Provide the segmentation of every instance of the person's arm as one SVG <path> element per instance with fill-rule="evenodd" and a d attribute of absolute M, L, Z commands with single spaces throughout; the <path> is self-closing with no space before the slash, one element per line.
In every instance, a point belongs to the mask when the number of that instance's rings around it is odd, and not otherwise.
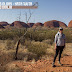
<path fill-rule="evenodd" d="M 55 44 L 55 51 L 57 47 L 56 44 L 55 42 Z"/>
<path fill-rule="evenodd" d="M 55 51 L 57 47 L 57 45 L 56 47 L 57 43 L 57 33 L 55 36 Z"/>
<path fill-rule="evenodd" d="M 65 36 L 64 43 L 64 49 L 65 47 L 65 41 L 66 37 Z"/>

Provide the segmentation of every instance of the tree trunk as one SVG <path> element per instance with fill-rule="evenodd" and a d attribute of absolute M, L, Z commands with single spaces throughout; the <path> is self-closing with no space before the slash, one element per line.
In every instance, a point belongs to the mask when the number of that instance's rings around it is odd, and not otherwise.
<path fill-rule="evenodd" d="M 18 50 L 19 48 L 20 40 L 19 40 L 16 48 L 15 59 L 16 61 L 17 59 Z"/>

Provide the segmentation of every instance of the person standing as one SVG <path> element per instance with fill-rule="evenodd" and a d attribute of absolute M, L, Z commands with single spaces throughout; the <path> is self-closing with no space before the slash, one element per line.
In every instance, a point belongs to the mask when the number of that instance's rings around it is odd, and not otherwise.
<path fill-rule="evenodd" d="M 55 52 L 56 50 L 54 58 L 52 65 L 54 68 L 55 64 L 54 66 L 56 58 L 58 55 L 59 53 L 59 57 L 58 62 L 62 67 L 61 61 L 60 63 L 61 55 L 62 54 L 64 47 L 65 49 L 65 34 L 63 34 L 63 28 L 61 27 L 60 26 L 59 31 L 55 36 Z"/>

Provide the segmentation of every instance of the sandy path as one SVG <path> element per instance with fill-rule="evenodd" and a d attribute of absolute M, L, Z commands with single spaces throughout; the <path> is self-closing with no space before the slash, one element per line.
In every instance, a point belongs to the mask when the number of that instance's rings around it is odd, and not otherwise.
<path fill-rule="evenodd" d="M 65 57 L 61 58 L 61 62 L 63 65 L 64 66 L 60 66 L 57 62 L 57 59 L 55 64 L 56 66 L 57 67 L 52 67 L 52 60 L 54 59 L 46 60 L 39 60 L 33 64 L 28 62 L 24 63 L 26 62 L 20 61 L 12 62 L 15 64 L 19 67 L 25 71 L 23 72 L 72 72 L 72 56 L 63 56 Z"/>

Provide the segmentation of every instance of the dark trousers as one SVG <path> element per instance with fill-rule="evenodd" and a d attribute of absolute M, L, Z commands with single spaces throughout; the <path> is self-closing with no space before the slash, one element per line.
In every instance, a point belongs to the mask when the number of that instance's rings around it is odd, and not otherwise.
<path fill-rule="evenodd" d="M 53 62 L 55 62 L 57 56 L 59 53 L 59 60 L 60 62 L 61 55 L 63 51 L 64 47 L 65 46 L 57 46 L 56 51 Z"/>

